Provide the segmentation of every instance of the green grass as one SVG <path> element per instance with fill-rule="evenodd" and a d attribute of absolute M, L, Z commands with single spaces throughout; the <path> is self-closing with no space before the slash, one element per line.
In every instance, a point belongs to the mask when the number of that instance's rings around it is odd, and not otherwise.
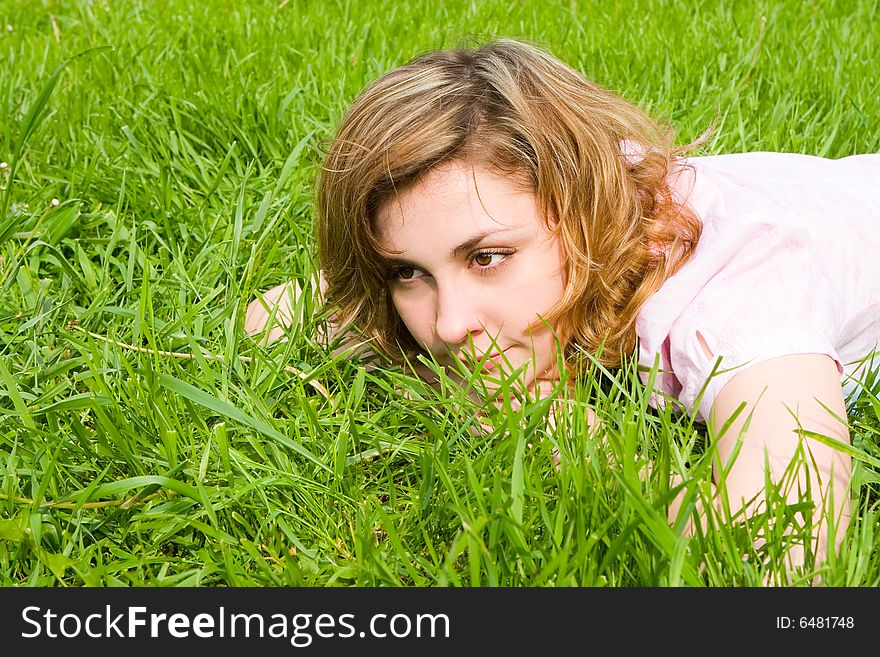
<path fill-rule="evenodd" d="M 292 329 L 287 342 L 264 349 L 241 335 L 244 308 L 259 290 L 315 271 L 311 230 L 313 180 L 327 139 L 352 96 L 377 74 L 425 50 L 501 36 L 531 39 L 600 82 L 672 121 L 684 142 L 718 122 L 707 153 L 782 149 L 835 157 L 880 149 L 880 8 L 875 0 L 766 2 L 443 2 L 182 2 L 7 0 L 0 9 L 0 254 L 0 584 L 38 586 L 452 585 L 725 586 L 781 583 L 875 586 L 880 582 L 878 515 L 880 402 L 871 394 L 851 406 L 854 517 L 840 553 L 822 565 L 787 574 L 782 564 L 786 541 L 805 534 L 803 507 L 774 503 L 763 518 L 711 518 L 709 529 L 689 539 L 666 521 L 670 472 L 686 476 L 686 508 L 706 494 L 711 477 L 711 438 L 685 418 L 651 410 L 631 368 L 584 377 L 554 430 L 546 424 L 547 403 L 528 404 L 518 412 L 490 412 L 491 431 L 480 434 L 467 393 L 451 383 L 436 391 L 400 372 L 331 359 L 317 342 L 310 320 Z M 603 441 L 586 431 L 586 408 L 593 407 L 603 422 Z M 558 444 L 564 464 L 557 472 L 551 451 Z"/>

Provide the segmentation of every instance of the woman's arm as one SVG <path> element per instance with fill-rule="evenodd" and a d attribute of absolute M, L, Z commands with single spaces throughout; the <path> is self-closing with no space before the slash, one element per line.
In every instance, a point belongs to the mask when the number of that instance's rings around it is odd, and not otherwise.
<path fill-rule="evenodd" d="M 805 460 L 785 494 L 789 502 L 796 503 L 808 484 L 814 508 L 814 546 L 818 562 L 826 558 L 828 550 L 828 527 L 823 509 L 832 509 L 835 526 L 834 547 L 838 545 L 849 523 L 849 487 L 851 464 L 849 456 L 801 433 L 800 429 L 821 434 L 849 445 L 850 439 L 842 389 L 836 363 L 825 354 L 800 354 L 775 358 L 751 366 L 736 375 L 724 386 L 714 402 L 709 424 L 716 436 L 743 401 L 747 405 L 717 441 L 719 461 L 715 466 L 716 484 L 720 467 L 726 467 L 741 434 L 742 446 L 726 477 L 727 494 L 732 512 L 747 505 L 754 498 L 749 510 L 760 511 L 764 502 L 765 463 L 769 465 L 771 482 L 792 481 L 783 476 L 799 447 L 803 445 Z M 795 546 L 789 553 L 792 567 L 804 563 L 803 546 Z"/>
<path fill-rule="evenodd" d="M 260 294 L 248 305 L 245 317 L 244 328 L 245 332 L 250 335 L 258 335 L 265 331 L 272 312 L 276 308 L 272 324 L 265 336 L 266 342 L 271 342 L 284 335 L 284 327 L 289 326 L 293 320 L 293 308 L 302 292 L 300 287 L 296 281 L 289 281 Z"/>
<path fill-rule="evenodd" d="M 297 280 L 290 280 L 258 295 L 247 307 L 244 324 L 244 331 L 249 335 L 259 338 L 264 345 L 272 342 L 282 337 L 287 327 L 298 322 L 303 322 L 305 318 L 297 315 L 306 307 L 299 300 L 304 291 Z M 340 333 L 340 327 L 334 320 L 334 315 L 316 325 L 317 340 L 328 347 L 339 338 L 332 351 L 332 356 L 353 357 L 371 359 L 376 355 L 354 330 L 350 330 Z M 327 288 L 324 276 L 320 273 L 311 280 L 309 288 L 314 296 L 313 309 L 318 313 L 325 299 Z"/>

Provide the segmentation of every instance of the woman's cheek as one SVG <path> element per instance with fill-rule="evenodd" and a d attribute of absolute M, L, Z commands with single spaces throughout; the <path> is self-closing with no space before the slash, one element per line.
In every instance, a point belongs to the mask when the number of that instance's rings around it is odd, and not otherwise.
<path fill-rule="evenodd" d="M 410 333 L 419 343 L 429 350 L 431 350 L 431 326 L 430 319 L 425 311 L 424 304 L 420 304 L 409 299 L 402 298 L 404 295 L 396 295 L 392 294 L 392 301 L 399 316 Z"/>

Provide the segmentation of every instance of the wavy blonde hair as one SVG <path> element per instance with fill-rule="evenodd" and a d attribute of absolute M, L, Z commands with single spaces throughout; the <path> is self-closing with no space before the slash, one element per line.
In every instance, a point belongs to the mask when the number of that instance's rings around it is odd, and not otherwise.
<path fill-rule="evenodd" d="M 698 218 L 672 198 L 668 178 L 676 158 L 689 148 L 674 149 L 672 131 L 661 127 L 640 109 L 535 46 L 505 38 L 482 46 L 426 53 L 376 79 L 354 100 L 330 145 L 318 183 L 316 228 L 319 258 L 327 284 L 327 296 L 341 325 L 352 325 L 379 350 L 396 357 L 420 349 L 394 310 L 388 287 L 388 264 L 377 241 L 375 219 L 382 205 L 443 162 L 462 161 L 513 177 L 533 190 L 549 229 L 558 235 L 566 252 L 564 296 L 545 317 L 570 355 L 578 345 L 612 367 L 636 346 L 635 320 L 642 305 L 691 254 L 702 230 Z"/>

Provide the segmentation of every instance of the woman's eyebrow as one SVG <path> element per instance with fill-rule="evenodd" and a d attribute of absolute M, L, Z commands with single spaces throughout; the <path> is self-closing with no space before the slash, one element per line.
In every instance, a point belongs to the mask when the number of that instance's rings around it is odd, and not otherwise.
<path fill-rule="evenodd" d="M 482 232 L 474 236 L 462 243 L 452 249 L 450 253 L 450 259 L 455 259 L 469 252 L 487 238 L 495 235 L 513 230 L 513 228 L 502 229 Z"/>
<path fill-rule="evenodd" d="M 485 231 L 477 234 L 453 248 L 450 252 L 449 258 L 453 260 L 458 258 L 468 253 L 486 239 L 499 234 L 516 230 L 516 227 L 512 228 L 504 228 L 496 230 Z M 388 266 L 401 266 L 399 265 L 418 267 L 414 262 L 408 259 L 403 255 L 395 257 L 394 255 L 383 258 Z"/>

